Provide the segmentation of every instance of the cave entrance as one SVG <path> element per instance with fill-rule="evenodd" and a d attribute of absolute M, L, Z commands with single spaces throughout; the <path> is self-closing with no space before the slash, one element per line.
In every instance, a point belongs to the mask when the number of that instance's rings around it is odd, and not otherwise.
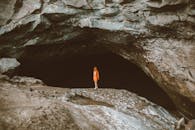
<path fill-rule="evenodd" d="M 99 54 L 84 54 L 86 53 L 72 55 L 68 57 L 62 56 L 64 57 L 57 57 L 45 60 L 39 61 L 34 61 L 27 58 L 24 60 L 20 60 L 21 66 L 18 68 L 17 75 L 35 77 L 41 79 L 45 83 L 50 86 L 62 87 L 67 88 L 92 88 L 94 87 L 92 79 L 92 72 L 94 66 L 98 66 L 100 73 L 100 77 L 99 88 L 108 88 L 125 89 L 138 94 L 139 95 L 145 97 L 151 101 L 164 107 L 170 110 L 176 110 L 171 100 L 163 90 L 149 77 L 138 67 L 134 64 L 117 55 L 110 52 L 106 52 Z"/>

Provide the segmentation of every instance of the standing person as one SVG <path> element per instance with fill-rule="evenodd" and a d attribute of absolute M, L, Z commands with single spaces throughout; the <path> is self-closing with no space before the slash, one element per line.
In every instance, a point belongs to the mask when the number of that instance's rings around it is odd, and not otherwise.
<path fill-rule="evenodd" d="M 93 79 L 95 87 L 96 90 L 98 87 L 99 73 L 99 72 L 96 66 L 93 68 Z"/>

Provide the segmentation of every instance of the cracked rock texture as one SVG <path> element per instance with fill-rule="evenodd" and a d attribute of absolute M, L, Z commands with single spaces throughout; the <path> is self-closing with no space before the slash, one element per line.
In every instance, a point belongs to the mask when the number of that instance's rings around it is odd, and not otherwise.
<path fill-rule="evenodd" d="M 0 81 L 0 130 L 8 130 L 12 129 L 17 130 L 47 130 L 66 130 L 114 130 L 174 130 L 175 125 L 177 121 L 175 117 L 171 115 L 163 108 L 157 105 L 152 103 L 146 99 L 125 90 L 107 89 L 100 89 L 96 90 L 92 89 L 77 89 L 59 88 L 49 87 L 45 85 L 39 80 L 31 78 L 21 77 L 15 77 L 12 79 L 10 79 L 5 76 L 1 76 Z"/>
<path fill-rule="evenodd" d="M 1 11 L 0 14 L 0 57 L 7 57 L 16 58 L 21 60 L 27 58 L 36 61 L 46 59 L 50 57 L 62 56 L 66 56 L 72 53 L 79 53 L 87 48 L 95 48 L 99 47 L 108 49 L 110 51 L 123 57 L 139 66 L 158 83 L 161 88 L 170 96 L 179 110 L 185 115 L 191 118 L 195 118 L 195 30 L 195 4 L 194 0 L 5 0 L 0 2 Z"/>

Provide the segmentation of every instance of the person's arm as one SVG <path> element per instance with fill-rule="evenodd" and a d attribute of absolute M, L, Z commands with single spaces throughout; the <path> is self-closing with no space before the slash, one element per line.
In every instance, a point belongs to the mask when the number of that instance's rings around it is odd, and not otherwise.
<path fill-rule="evenodd" d="M 100 79 L 100 75 L 98 70 L 97 72 L 97 76 L 98 80 Z"/>

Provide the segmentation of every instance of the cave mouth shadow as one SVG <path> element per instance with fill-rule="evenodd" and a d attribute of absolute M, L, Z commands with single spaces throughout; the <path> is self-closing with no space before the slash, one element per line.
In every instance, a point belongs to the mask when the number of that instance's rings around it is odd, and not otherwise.
<path fill-rule="evenodd" d="M 34 61 L 27 58 L 24 60 L 20 60 L 21 64 L 14 75 L 35 77 L 42 80 L 46 84 L 50 86 L 62 87 L 67 88 L 93 88 L 94 86 L 92 79 L 92 75 L 93 67 L 97 66 L 100 72 L 100 76 L 99 87 L 102 88 L 106 88 L 125 89 L 146 98 L 151 101 L 171 111 L 175 111 L 176 110 L 175 106 L 172 101 L 168 96 L 157 84 L 157 83 L 144 73 L 139 67 L 123 58 L 111 52 L 108 52 L 100 54 L 77 54 L 73 56 L 69 57 L 62 56 L 40 61 Z"/>

